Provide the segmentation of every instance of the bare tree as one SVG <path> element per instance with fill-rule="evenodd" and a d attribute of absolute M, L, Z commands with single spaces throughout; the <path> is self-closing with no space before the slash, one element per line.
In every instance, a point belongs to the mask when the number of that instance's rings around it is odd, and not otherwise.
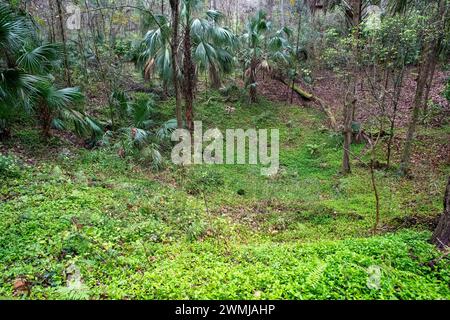
<path fill-rule="evenodd" d="M 353 61 L 353 70 L 350 71 L 354 74 L 350 76 L 349 89 L 348 89 L 344 103 L 344 114 L 343 133 L 344 137 L 342 171 L 342 173 L 347 174 L 351 172 L 350 159 L 350 146 L 352 142 L 352 123 L 355 117 L 355 113 L 357 100 L 356 95 L 356 90 L 358 82 L 358 72 L 359 70 L 357 61 Z M 362 0 L 351 0 L 352 16 L 352 22 L 354 30 L 355 45 L 354 48 L 354 54 L 357 59 L 358 55 L 358 44 L 360 29 Z"/>
<path fill-rule="evenodd" d="M 58 14 L 60 29 L 61 40 L 63 45 L 64 62 L 64 66 L 65 80 L 67 85 L 71 87 L 71 76 L 69 68 L 68 54 L 67 49 L 67 44 L 65 32 L 64 19 L 64 13 L 62 5 L 61 0 L 56 0 L 57 6 Z"/>
<path fill-rule="evenodd" d="M 445 21 L 448 11 L 446 4 L 446 0 L 440 0 L 438 9 L 433 18 L 436 28 L 432 28 L 429 34 L 425 35 L 425 43 L 423 47 L 421 57 L 414 101 L 412 115 L 409 125 L 399 171 L 402 176 L 407 175 L 409 169 L 411 157 L 412 146 L 421 109 L 424 107 L 426 94 L 426 89 L 427 85 L 430 86 L 430 81 L 434 72 L 438 54 L 444 32 Z"/>

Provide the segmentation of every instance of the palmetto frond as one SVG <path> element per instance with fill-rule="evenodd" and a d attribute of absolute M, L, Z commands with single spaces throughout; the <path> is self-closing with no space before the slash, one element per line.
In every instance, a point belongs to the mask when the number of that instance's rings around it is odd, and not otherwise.
<path fill-rule="evenodd" d="M 217 10 L 209 10 L 206 12 L 206 16 L 211 20 L 215 22 L 217 22 L 223 18 L 224 18 L 224 14 Z"/>
<path fill-rule="evenodd" d="M 146 130 L 151 128 L 155 123 L 151 118 L 152 113 L 154 112 L 154 101 L 150 99 L 146 100 L 138 100 L 130 104 L 128 112 L 129 116 L 131 117 L 133 126 Z"/>
<path fill-rule="evenodd" d="M 40 99 L 51 108 L 55 109 L 57 111 L 65 110 L 74 104 L 82 101 L 84 97 L 78 88 L 68 88 L 58 89 L 52 84 L 48 82 L 40 82 L 38 88 L 38 92 L 37 94 Z"/>
<path fill-rule="evenodd" d="M 156 132 L 156 136 L 161 140 L 170 138 L 171 135 L 174 130 L 177 129 L 177 120 L 175 119 L 171 119 L 164 123 Z"/>
<path fill-rule="evenodd" d="M 32 98 L 38 90 L 38 85 L 43 79 L 42 77 L 28 74 L 19 69 L 8 69 L 0 71 L 0 101 L 2 101 L 11 108 L 16 108 L 25 107 L 26 110 L 31 110 Z"/>
<path fill-rule="evenodd" d="M 144 38 L 143 43 L 144 48 L 139 59 L 143 65 L 144 73 L 144 77 L 149 80 L 156 71 L 163 80 L 168 81 L 172 77 L 171 58 L 171 48 L 170 44 L 171 38 L 171 31 L 170 24 L 165 17 L 161 16 L 159 22 L 160 28 L 148 31 Z"/>
<path fill-rule="evenodd" d="M 29 35 L 29 30 L 28 25 L 24 18 L 21 17 L 14 13 L 6 4 L 2 3 L 0 6 L 0 47 L 4 50 L 14 53 L 20 48 L 22 43 Z"/>
<path fill-rule="evenodd" d="M 60 47 L 56 44 L 47 44 L 40 46 L 36 47 L 31 44 L 23 48 L 20 56 L 17 61 L 18 66 L 27 71 L 33 73 L 45 73 L 50 71 L 55 65 L 59 59 L 59 56 L 61 52 Z"/>

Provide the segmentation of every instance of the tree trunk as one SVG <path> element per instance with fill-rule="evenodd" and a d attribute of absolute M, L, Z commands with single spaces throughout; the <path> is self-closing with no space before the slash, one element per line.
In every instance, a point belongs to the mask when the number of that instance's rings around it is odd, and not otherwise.
<path fill-rule="evenodd" d="M 353 75 L 350 79 L 349 86 L 351 100 L 345 98 L 344 105 L 344 114 L 343 133 L 344 139 L 343 150 L 342 173 L 347 174 L 351 173 L 350 156 L 350 149 L 352 141 L 352 123 L 355 118 L 355 114 L 357 102 L 356 95 L 356 90 L 359 80 L 359 67 L 357 61 L 359 53 L 358 43 L 356 42 L 354 49 L 355 61 L 352 70 Z M 362 0 L 352 0 L 351 4 L 352 10 L 352 23 L 355 30 L 354 37 L 356 41 L 359 39 L 360 29 Z"/>
<path fill-rule="evenodd" d="M 405 62 L 403 62 L 402 68 L 399 72 L 394 83 L 394 89 L 393 108 L 392 117 L 390 120 L 390 125 L 389 138 L 387 144 L 387 148 L 386 163 L 387 167 L 390 167 L 391 155 L 392 151 L 392 146 L 395 134 L 395 123 L 397 118 L 397 114 L 400 97 L 402 91 L 403 83 L 404 76 Z"/>
<path fill-rule="evenodd" d="M 412 147 L 413 142 L 419 117 L 420 111 L 423 105 L 423 99 L 425 91 L 425 88 L 430 68 L 430 61 L 431 55 L 434 55 L 434 47 L 431 43 L 427 43 L 422 55 L 417 82 L 416 91 L 413 106 L 412 116 L 409 125 L 404 148 L 402 156 L 401 161 L 399 172 L 403 176 L 407 175 L 409 170 Z"/>
<path fill-rule="evenodd" d="M 194 129 L 193 116 L 193 100 L 194 78 L 194 74 L 195 72 L 192 60 L 191 43 L 191 39 L 190 20 L 188 17 L 185 25 L 184 42 L 184 78 L 185 82 L 184 89 L 186 109 L 186 122 L 188 130 L 192 133 Z"/>
<path fill-rule="evenodd" d="M 257 96 L 256 77 L 256 72 L 257 62 L 256 58 L 252 58 L 252 59 L 250 63 L 250 73 L 249 77 L 250 93 L 250 101 L 251 103 L 255 103 L 257 100 Z"/>
<path fill-rule="evenodd" d="M 350 106 L 354 103 L 349 103 L 348 101 L 344 101 L 344 124 L 343 131 L 344 139 L 343 152 L 342 173 L 347 174 L 351 173 L 350 158 L 350 150 L 352 139 L 352 126 L 351 128 L 352 120 L 352 107 Z"/>
<path fill-rule="evenodd" d="M 449 176 L 445 193 L 444 200 L 444 211 L 441 217 L 437 227 L 432 237 L 432 241 L 438 248 L 443 249 L 446 247 L 450 246 L 450 176 Z"/>
<path fill-rule="evenodd" d="M 211 84 L 211 88 L 216 89 L 220 89 L 221 85 L 221 81 L 219 72 L 216 67 L 212 64 L 211 64 L 209 73 Z"/>
<path fill-rule="evenodd" d="M 71 81 L 71 73 L 70 75 L 68 56 L 66 38 L 64 24 L 64 15 L 62 7 L 61 0 L 56 1 L 57 5 L 60 28 L 61 39 L 63 44 L 64 64 L 65 79 L 66 83 L 69 87 L 72 86 Z"/>
<path fill-rule="evenodd" d="M 434 73 L 434 70 L 437 56 L 442 39 L 444 35 L 445 21 L 448 11 L 446 11 L 446 0 L 440 0 L 438 10 L 433 20 L 436 22 L 436 29 L 440 31 L 435 35 L 429 35 L 429 38 L 425 40 L 425 44 L 423 50 L 420 64 L 415 96 L 414 100 L 412 116 L 408 129 L 407 135 L 401 161 L 399 172 L 402 175 L 406 175 L 409 170 L 412 145 L 420 112 L 420 110 L 426 101 L 423 100 L 426 93 L 426 88 L 427 84 L 431 87 L 430 78 L 430 73 Z"/>
<path fill-rule="evenodd" d="M 296 45 L 295 58 L 296 56 L 295 62 L 294 75 L 292 81 L 292 88 L 290 102 L 292 105 L 293 101 L 293 97 L 295 84 L 295 80 L 297 73 L 297 67 L 299 56 L 300 35 L 301 27 L 301 10 L 300 8 L 298 13 L 299 17 L 298 19 L 297 34 Z"/>
<path fill-rule="evenodd" d="M 49 37 L 49 41 L 50 43 L 54 43 L 56 39 L 55 30 L 55 22 L 54 13 L 53 0 L 48 0 L 48 2 L 50 13 L 50 20 Z"/>
<path fill-rule="evenodd" d="M 424 96 L 423 100 L 424 106 L 424 115 L 427 115 L 428 111 L 428 104 L 429 96 L 431 89 L 433 81 L 436 68 L 437 61 L 437 57 L 435 54 L 430 60 L 430 64 L 429 69 L 428 76 L 425 87 L 426 87 Z"/>
<path fill-rule="evenodd" d="M 47 139 L 51 137 L 51 126 L 52 118 L 50 110 L 46 104 L 42 102 L 39 106 L 38 110 L 39 112 L 39 116 L 38 114 L 41 123 L 42 133 L 45 139 Z"/>
<path fill-rule="evenodd" d="M 172 15 L 172 22 L 173 36 L 171 46 L 171 51 L 172 71 L 173 75 L 172 77 L 174 90 L 176 101 L 176 110 L 177 126 L 180 130 L 183 126 L 181 99 L 180 90 L 178 81 L 177 72 L 177 58 L 178 54 L 177 53 L 179 26 L 179 0 L 170 0 L 170 3 Z"/>

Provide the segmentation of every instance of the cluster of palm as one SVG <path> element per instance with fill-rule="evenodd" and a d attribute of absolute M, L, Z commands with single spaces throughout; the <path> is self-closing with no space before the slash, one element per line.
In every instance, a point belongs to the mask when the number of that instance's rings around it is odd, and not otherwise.
<path fill-rule="evenodd" d="M 236 44 L 236 36 L 228 29 L 220 26 L 221 13 L 214 10 L 208 10 L 204 17 L 185 17 L 181 21 L 189 22 L 191 33 L 191 43 L 194 61 L 195 61 L 197 74 L 203 71 L 208 73 L 212 86 L 216 87 L 220 87 L 220 73 L 226 73 L 232 70 L 233 62 L 233 58 L 232 54 L 233 48 Z M 144 39 L 144 47 L 140 59 L 144 64 L 144 74 L 146 78 L 151 78 L 156 72 L 161 80 L 168 83 L 173 75 L 173 70 L 171 60 L 171 48 L 172 32 L 171 21 L 165 16 L 156 14 L 153 18 L 157 27 L 147 32 Z M 184 15 L 189 11 L 192 15 L 192 10 L 181 10 Z M 183 45 L 182 40 L 178 47 L 181 52 Z M 185 1 L 184 6 L 190 5 L 191 1 Z M 181 71 L 178 69 L 178 77 L 182 77 Z M 183 55 L 179 55 L 180 59 L 183 60 Z M 184 65 L 181 60 L 178 65 Z"/>
<path fill-rule="evenodd" d="M 100 128 L 95 121 L 73 107 L 84 98 L 78 88 L 67 88 L 59 89 L 55 83 L 55 79 L 52 74 L 60 63 L 59 59 L 61 55 L 59 46 L 55 44 L 41 43 L 34 29 L 31 19 L 16 12 L 5 4 L 0 4 L 0 136 L 8 136 L 10 123 L 19 115 L 24 113 L 34 115 L 40 123 L 44 137 L 50 137 L 52 127 L 60 129 L 65 128 L 69 122 L 73 123 L 74 129 L 80 134 L 90 132 L 101 132 Z"/>
<path fill-rule="evenodd" d="M 145 94 L 137 94 L 132 98 L 122 91 L 114 91 L 110 102 L 120 122 L 117 130 L 115 131 L 118 135 L 117 143 L 115 145 L 121 156 L 134 156 L 144 162 L 150 162 L 153 168 L 157 169 L 161 167 L 163 163 L 163 158 L 161 154 L 161 149 L 169 148 L 170 135 L 177 125 L 176 120 L 172 119 L 164 122 L 156 107 L 156 103 L 153 96 Z M 114 132 L 109 130 L 103 137 L 102 143 L 107 145 Z"/>
<path fill-rule="evenodd" d="M 273 32 L 271 23 L 267 18 L 267 14 L 263 11 L 258 12 L 248 23 L 244 32 L 241 36 L 237 36 L 228 28 L 222 26 L 221 21 L 223 14 L 215 10 L 208 10 L 204 15 L 199 15 L 194 1 L 185 0 L 181 12 L 184 31 L 189 23 L 190 38 L 192 55 L 195 66 L 196 80 L 202 73 L 206 74 L 212 88 L 220 88 L 222 76 L 229 73 L 239 64 L 244 68 L 244 74 L 252 103 L 256 101 L 257 71 L 262 69 L 269 70 L 271 63 L 278 62 L 290 64 L 293 57 L 292 49 L 289 43 L 289 38 L 291 31 L 287 28 Z M 143 43 L 143 48 L 140 60 L 144 71 L 144 76 L 148 79 L 156 74 L 166 86 L 173 77 L 173 69 L 171 61 L 171 51 L 172 29 L 170 19 L 161 15 L 153 17 L 156 27 L 146 33 Z M 183 83 L 183 73 L 178 66 L 183 65 L 184 55 L 179 54 L 179 62 L 176 71 L 181 83 Z M 181 52 L 185 47 L 181 40 L 178 47 Z"/>
<path fill-rule="evenodd" d="M 285 27 L 280 30 L 272 31 L 272 24 L 267 18 L 267 14 L 263 11 L 259 11 L 256 15 L 249 20 L 247 24 L 244 32 L 240 39 L 241 46 L 238 55 L 240 61 L 244 68 L 245 78 L 250 91 L 250 98 L 251 102 L 255 102 L 257 98 L 257 71 L 261 69 L 265 71 L 270 72 L 275 64 L 282 64 L 287 71 L 291 65 L 295 63 L 296 57 L 290 43 L 289 38 L 293 32 L 290 29 Z"/>

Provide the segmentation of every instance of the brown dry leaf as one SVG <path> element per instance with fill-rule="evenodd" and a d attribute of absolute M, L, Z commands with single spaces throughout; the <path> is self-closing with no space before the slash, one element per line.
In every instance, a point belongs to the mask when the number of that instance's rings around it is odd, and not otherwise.
<path fill-rule="evenodd" d="M 30 292 L 30 284 L 26 279 L 22 278 L 18 278 L 16 280 L 15 278 L 13 285 L 14 291 L 13 295 L 14 294 L 15 296 L 25 294 L 29 294 Z"/>

